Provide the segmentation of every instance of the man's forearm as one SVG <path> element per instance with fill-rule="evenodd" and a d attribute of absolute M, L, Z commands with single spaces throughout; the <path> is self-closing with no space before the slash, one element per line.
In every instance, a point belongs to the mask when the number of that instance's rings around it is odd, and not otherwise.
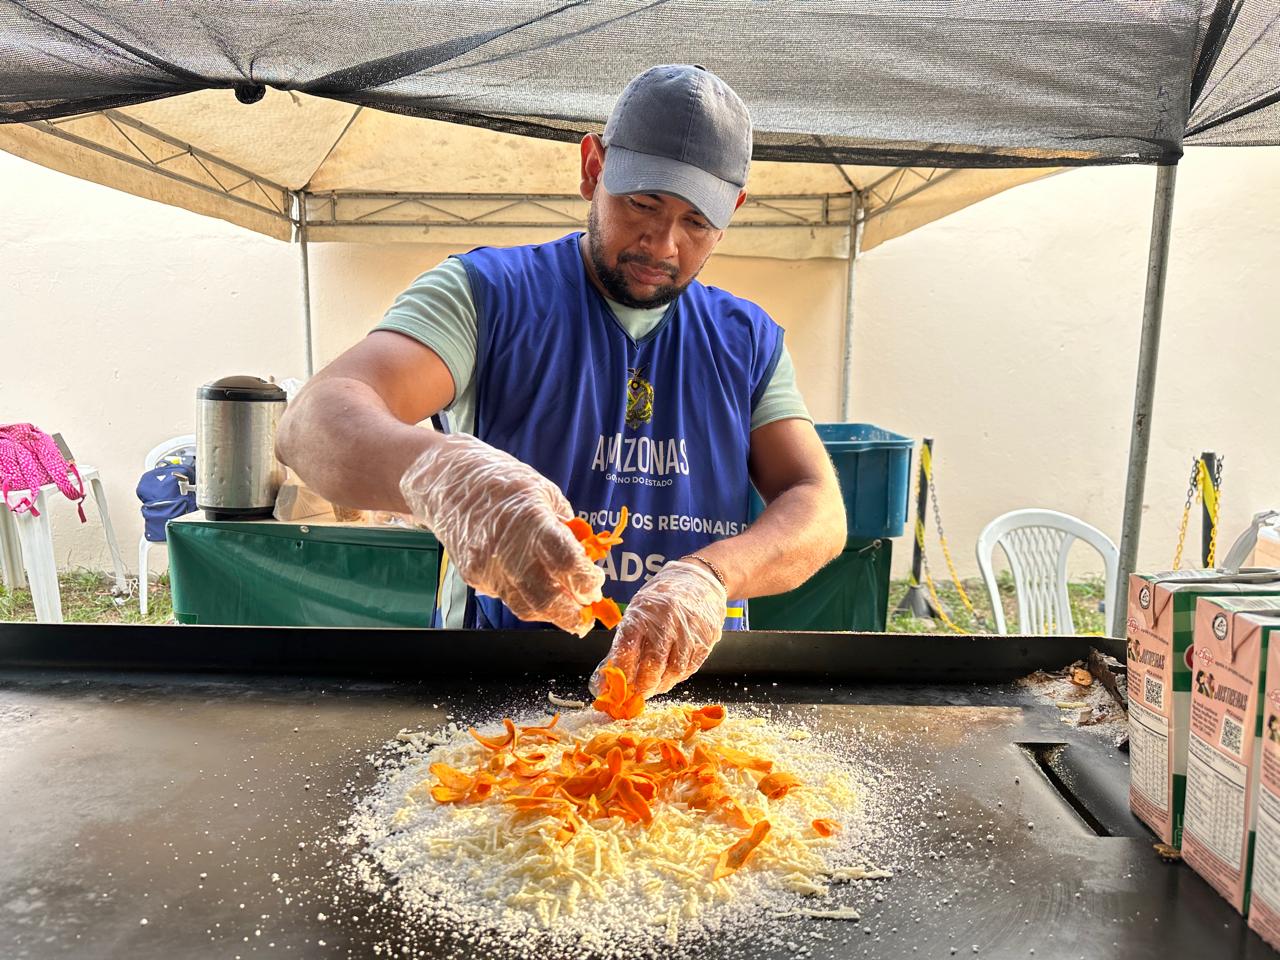
<path fill-rule="evenodd" d="M 846 540 L 846 522 L 839 494 L 831 485 L 815 481 L 797 484 L 780 494 L 745 532 L 737 536 L 710 544 L 694 553 L 710 560 L 724 577 L 730 598 L 746 598 L 782 593 L 797 587 L 840 553 Z"/>
<path fill-rule="evenodd" d="M 440 436 L 433 431 L 403 423 L 394 416 L 371 387 L 355 379 L 334 377 L 318 380 L 307 386 L 289 407 L 279 429 L 276 447 L 278 457 L 317 493 L 332 502 L 355 508 L 405 512 L 407 508 L 398 487 L 405 470 Z"/>

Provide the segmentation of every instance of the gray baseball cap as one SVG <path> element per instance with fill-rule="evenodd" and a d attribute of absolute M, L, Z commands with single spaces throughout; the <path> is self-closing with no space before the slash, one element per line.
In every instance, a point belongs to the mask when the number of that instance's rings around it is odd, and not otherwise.
<path fill-rule="evenodd" d="M 701 66 L 676 64 L 653 67 L 631 80 L 615 104 L 602 138 L 607 148 L 602 183 L 610 194 L 659 193 L 674 195 L 694 206 L 718 229 L 726 228 L 735 209 L 737 197 L 746 184 L 752 148 L 751 118 L 744 103 L 724 81 Z"/>

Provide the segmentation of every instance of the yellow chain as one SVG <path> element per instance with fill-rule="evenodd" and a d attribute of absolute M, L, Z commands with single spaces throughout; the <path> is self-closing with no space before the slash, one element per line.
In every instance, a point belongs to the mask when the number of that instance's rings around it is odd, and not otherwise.
<path fill-rule="evenodd" d="M 952 621 L 945 611 L 938 594 L 932 577 L 926 565 L 925 570 L 925 579 L 936 610 L 937 610 L 939 617 L 946 626 L 955 632 L 965 636 L 967 632 Z"/>
<path fill-rule="evenodd" d="M 1196 465 L 1200 460 L 1194 459 L 1181 521 L 1176 549 L 1171 569 L 1178 571 L 1181 567 L 1182 557 L 1192 504 L 1197 495 L 1198 471 Z"/>
<path fill-rule="evenodd" d="M 951 630 L 962 635 L 966 635 L 966 631 L 953 622 L 946 613 L 937 591 L 929 566 L 925 549 L 925 530 L 923 518 L 916 516 L 915 521 L 915 539 L 920 550 L 925 583 L 927 587 L 939 619 Z M 931 459 L 927 446 L 921 445 L 922 469 L 927 477 L 932 478 Z M 915 499 L 918 500 L 919 488 L 919 474 L 917 474 L 915 485 Z M 973 613 L 973 609 L 965 597 L 966 604 Z M 954 581 L 959 586 L 958 576 Z M 950 558 L 948 554 L 947 560 L 950 566 Z M 974 612 L 975 620 L 979 618 Z M 955 577 L 954 569 L 952 565 L 953 576 Z M 934 504 L 936 512 L 936 499 Z M 944 553 L 946 549 L 944 540 Z"/>
<path fill-rule="evenodd" d="M 954 587 L 963 604 L 976 621 L 981 620 L 963 586 L 951 556 L 948 543 L 941 522 L 941 518 L 936 495 L 936 483 L 934 482 L 931 453 L 927 447 L 922 445 L 922 466 L 929 483 L 938 537 Z"/>

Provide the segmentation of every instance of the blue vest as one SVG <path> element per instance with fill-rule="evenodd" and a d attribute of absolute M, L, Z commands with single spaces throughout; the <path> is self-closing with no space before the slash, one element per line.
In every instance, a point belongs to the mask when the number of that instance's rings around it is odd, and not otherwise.
<path fill-rule="evenodd" d="M 782 329 L 758 306 L 695 281 L 671 304 L 657 327 L 639 341 L 631 339 L 587 276 L 576 233 L 547 244 L 509 248 L 480 248 L 460 257 L 468 275 L 478 320 L 474 433 L 477 437 L 529 464 L 560 487 L 576 512 L 596 529 L 614 526 L 625 504 L 631 517 L 622 543 L 606 558 L 604 594 L 623 606 L 665 562 L 742 531 L 747 524 L 750 486 L 748 460 L 751 413 L 771 378 L 782 349 Z M 505 629 L 536 626 L 519 621 L 500 601 L 469 592 L 465 622 L 468 627 Z M 746 601 L 730 600 L 726 612 L 726 629 L 746 628 Z"/>

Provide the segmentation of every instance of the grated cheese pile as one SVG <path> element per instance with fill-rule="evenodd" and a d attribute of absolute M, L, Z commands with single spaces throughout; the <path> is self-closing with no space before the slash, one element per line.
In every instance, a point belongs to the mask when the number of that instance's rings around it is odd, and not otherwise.
<path fill-rule="evenodd" d="M 456 728 L 408 742 L 400 764 L 389 766 L 351 819 L 345 842 L 361 849 L 354 862 L 357 878 L 369 891 L 397 897 L 403 910 L 419 923 L 486 952 L 541 957 L 553 945 L 608 957 L 669 956 L 672 947 L 691 948 L 717 934 L 790 917 L 857 920 L 858 912 L 832 895 L 835 885 L 890 876 L 860 861 L 867 805 L 857 768 L 796 726 L 734 709 L 649 704 L 641 715 L 617 721 L 590 709 L 567 714 L 557 722 L 541 714 L 470 733 Z M 715 804 L 702 803 L 692 777 L 660 781 L 649 797 L 587 802 L 572 809 L 565 800 L 540 804 L 514 774 L 518 765 L 546 770 L 580 770 L 590 751 L 620 762 L 616 745 L 651 744 L 639 757 L 656 768 L 659 740 L 682 745 L 689 757 L 716 758 Z M 768 757 L 770 767 L 747 761 Z"/>

